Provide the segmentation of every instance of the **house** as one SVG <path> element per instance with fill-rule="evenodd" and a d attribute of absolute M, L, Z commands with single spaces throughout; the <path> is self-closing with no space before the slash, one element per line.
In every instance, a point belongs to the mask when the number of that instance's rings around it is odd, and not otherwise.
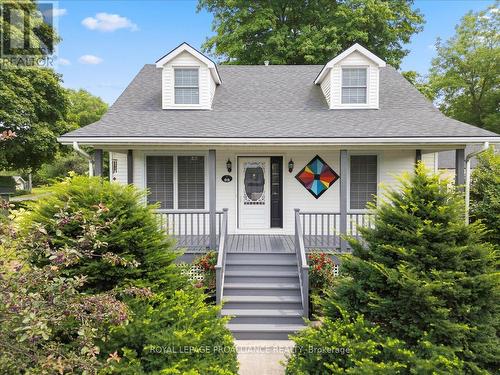
<path fill-rule="evenodd" d="M 453 151 L 443 151 L 438 153 L 436 159 L 437 167 L 440 173 L 447 177 L 451 179 L 455 178 L 455 156 Z M 473 144 L 466 146 L 465 151 L 466 155 L 479 151 L 483 148 L 479 145 L 475 144 Z M 475 169 L 478 162 L 477 158 L 473 158 L 471 161 L 471 169 Z M 499 148 L 497 145 L 495 148 L 495 152 L 499 152 Z"/>
<path fill-rule="evenodd" d="M 109 152 L 111 180 L 149 189 L 148 202 L 159 204 L 158 216 L 163 228 L 178 239 L 179 246 L 187 248 L 185 257 L 211 249 L 218 249 L 217 280 L 217 301 L 225 300 L 222 314 L 235 316 L 229 326 L 237 338 L 283 338 L 303 325 L 302 317 L 308 314 L 308 269 L 306 252 L 315 249 L 345 252 L 349 249 L 340 234 L 357 235 L 357 227 L 370 224 L 370 214 L 365 208 L 368 202 L 396 183 L 396 176 L 413 169 L 416 161 L 422 160 L 435 169 L 435 152 L 451 150 L 456 154 L 458 184 L 464 183 L 464 150 L 466 145 L 500 141 L 498 135 L 445 117 L 393 68 L 357 43 L 324 65 L 300 65 L 220 66 L 184 42 L 154 63 L 145 65 L 104 117 L 98 122 L 63 135 L 60 140 L 63 144 L 92 146 L 95 150 L 95 173 L 102 174 L 103 151 Z"/>

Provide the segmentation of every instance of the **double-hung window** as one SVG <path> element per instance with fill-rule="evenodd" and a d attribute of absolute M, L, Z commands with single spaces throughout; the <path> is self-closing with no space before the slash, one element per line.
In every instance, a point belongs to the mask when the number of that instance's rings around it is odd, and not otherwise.
<path fill-rule="evenodd" d="M 341 104 L 367 104 L 367 68 L 342 68 L 342 83 Z"/>
<path fill-rule="evenodd" d="M 351 155 L 350 160 L 350 209 L 355 210 L 366 209 L 367 203 L 373 201 L 377 193 L 377 155 Z"/>
<path fill-rule="evenodd" d="M 205 160 L 204 156 L 167 156 L 146 156 L 146 183 L 149 191 L 148 200 L 149 204 L 159 203 L 161 209 L 205 209 Z"/>
<path fill-rule="evenodd" d="M 175 104 L 199 104 L 199 75 L 198 68 L 174 68 L 174 78 Z"/>

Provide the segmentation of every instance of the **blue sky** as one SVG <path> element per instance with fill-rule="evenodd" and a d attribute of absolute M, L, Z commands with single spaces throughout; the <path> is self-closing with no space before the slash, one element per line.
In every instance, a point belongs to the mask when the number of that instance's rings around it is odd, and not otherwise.
<path fill-rule="evenodd" d="M 196 1 L 181 0 L 177 1 L 167 0 L 142 1 L 138 0 L 60 0 L 58 4 L 60 14 L 57 18 L 59 33 L 63 39 L 58 48 L 59 63 L 57 69 L 63 75 L 64 85 L 71 88 L 83 88 L 100 97 L 108 103 L 112 104 L 145 63 L 153 63 L 160 57 L 185 40 L 198 49 L 205 39 L 212 34 L 211 27 L 212 15 L 206 12 L 196 12 Z M 403 61 L 402 70 L 415 70 L 425 74 L 435 53 L 433 47 L 437 36 L 446 39 L 453 35 L 455 26 L 467 11 L 484 9 L 494 2 L 483 0 L 458 1 L 454 0 L 416 0 L 415 7 L 421 10 L 426 20 L 424 31 L 414 36 L 407 48 L 412 51 Z"/>

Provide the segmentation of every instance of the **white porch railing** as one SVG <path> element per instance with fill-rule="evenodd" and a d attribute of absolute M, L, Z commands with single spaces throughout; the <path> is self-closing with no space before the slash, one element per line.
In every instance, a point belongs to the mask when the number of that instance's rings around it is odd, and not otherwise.
<path fill-rule="evenodd" d="M 159 225 L 164 230 L 167 235 L 174 237 L 177 241 L 177 246 L 200 251 L 209 249 L 211 248 L 210 239 L 211 230 L 210 225 L 210 212 L 207 210 L 172 210 L 158 209 L 156 213 Z M 223 211 L 217 211 L 215 220 L 216 248 L 220 241 L 221 228 L 222 226 Z M 217 251 L 217 248 L 212 249 Z"/>

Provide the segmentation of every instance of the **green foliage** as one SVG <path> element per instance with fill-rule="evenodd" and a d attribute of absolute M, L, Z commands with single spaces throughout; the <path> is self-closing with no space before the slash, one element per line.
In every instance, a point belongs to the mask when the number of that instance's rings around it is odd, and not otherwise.
<path fill-rule="evenodd" d="M 149 298 L 128 301 L 134 313 L 131 324 L 114 329 L 106 346 L 108 352 L 116 351 L 124 356 L 119 362 L 112 362 L 106 374 L 144 374 L 160 372 L 167 374 L 186 374 L 191 370 L 193 374 L 237 374 L 236 353 L 231 334 L 225 327 L 228 319 L 221 319 L 217 316 L 219 309 L 206 304 L 201 290 L 191 287 L 183 290 L 160 292 Z"/>
<path fill-rule="evenodd" d="M 363 314 L 368 321 L 377 323 L 386 334 L 406 342 L 410 348 L 418 351 L 418 343 L 424 339 L 436 345 L 444 345 L 454 350 L 459 358 L 465 362 L 468 371 L 492 370 L 499 356 L 498 326 L 498 258 L 492 247 L 483 241 L 484 228 L 479 224 L 465 225 L 463 218 L 463 199 L 449 188 L 446 181 L 440 181 L 439 176 L 429 175 L 421 163 L 414 174 L 402 180 L 401 189 L 388 192 L 386 203 L 381 203 L 376 212 L 375 227 L 362 229 L 363 243 L 352 240 L 353 255 L 345 259 L 342 266 L 342 273 L 348 275 L 341 279 L 327 301 L 325 308 L 329 317 L 340 317 L 339 309 Z"/>
<path fill-rule="evenodd" d="M 334 271 L 335 263 L 331 257 L 328 253 L 320 252 L 313 252 L 308 254 L 309 274 L 309 283 L 312 288 L 317 289 L 328 289 L 333 285 L 335 274 L 334 276 Z"/>
<path fill-rule="evenodd" d="M 172 262 L 178 254 L 171 249 L 171 244 L 160 227 L 153 213 L 154 207 L 144 205 L 145 195 L 132 186 L 124 186 L 99 179 L 78 176 L 69 178 L 53 187 L 51 195 L 32 204 L 31 211 L 18 218 L 24 233 L 31 235 L 22 242 L 34 263 L 41 266 L 56 264 L 62 267 L 61 274 L 76 278 L 86 276 L 87 283 L 82 289 L 89 293 L 113 291 L 119 293 L 120 299 L 128 305 L 130 312 L 128 323 L 115 328 L 102 340 L 100 360 L 103 366 L 101 372 L 107 374 L 187 373 L 198 374 L 234 374 L 237 370 L 237 362 L 231 334 L 225 327 L 226 320 L 218 318 L 219 307 L 210 306 L 205 303 L 206 294 L 193 286 Z M 204 353 L 185 353 L 185 345 Z M 170 352 L 157 352 L 165 349 Z"/>
<path fill-rule="evenodd" d="M 67 101 L 64 90 L 61 86 L 61 77 L 50 69 L 34 68 L 0 68 L 0 133 L 11 131 L 14 136 L 0 142 L 0 169 L 18 169 L 31 168 L 35 170 L 43 163 L 52 159 L 58 147 L 57 136 L 69 130 L 64 120 L 67 108 Z"/>
<path fill-rule="evenodd" d="M 492 148 L 478 157 L 478 167 L 473 171 L 471 187 L 471 216 L 472 220 L 480 220 L 487 227 L 488 231 L 485 236 L 485 239 L 500 247 L 500 155 L 496 154 Z"/>
<path fill-rule="evenodd" d="M 65 272 L 70 277 L 82 275 L 88 275 L 87 288 L 92 291 L 105 291 L 134 280 L 148 280 L 160 283 L 176 283 L 174 273 L 169 270 L 176 266 L 170 263 L 178 255 L 171 250 L 171 244 L 159 227 L 153 212 L 154 207 L 144 205 L 144 194 L 132 186 L 125 186 L 100 179 L 76 176 L 53 186 L 51 194 L 32 203 L 31 210 L 22 219 L 24 231 L 30 231 L 42 224 L 45 232 L 42 238 L 35 238 L 25 245 L 31 250 L 33 262 L 42 266 L 47 262 L 44 247 L 46 242 L 50 242 L 58 250 L 57 257 L 68 266 Z M 79 249 L 77 254 L 66 252 L 67 247 Z M 87 229 L 92 230 L 86 238 L 81 236 Z"/>
<path fill-rule="evenodd" d="M 198 0 L 198 11 L 203 9 L 213 14 L 214 18 L 212 27 L 216 34 L 208 39 L 203 46 L 204 51 L 212 53 L 230 63 L 243 64 L 261 64 L 267 59 L 273 64 L 324 64 L 343 50 L 358 42 L 397 68 L 408 51 L 402 46 L 409 42 L 412 35 L 422 29 L 423 17 L 419 11 L 412 9 L 413 1 L 401 0 L 357 0 L 337 1 L 321 0 L 309 2 L 297 1 L 255 1 L 251 2 L 240 0 Z"/>
<path fill-rule="evenodd" d="M 432 62 L 432 67 L 430 73 L 430 84 L 437 93 L 437 97 L 441 110 L 450 117 L 500 133 L 500 113 L 497 108 L 500 98 L 500 16 L 497 5 L 493 5 L 484 11 L 474 13 L 470 12 L 462 18 L 461 22 L 456 28 L 456 34 L 445 43 L 438 40 L 436 45 L 437 51 L 437 56 Z"/>
<path fill-rule="evenodd" d="M 82 89 L 76 90 L 67 89 L 66 94 L 69 104 L 68 113 L 66 119 L 71 125 L 72 128 L 79 128 L 88 125 L 97 121 L 102 117 L 109 107 L 102 99 L 91 94 L 87 91 Z"/>
<path fill-rule="evenodd" d="M 215 292 L 216 286 L 216 274 L 215 267 L 217 263 L 217 252 L 213 251 L 210 251 L 205 254 L 199 257 L 194 260 L 193 264 L 200 267 L 203 271 L 203 278 L 202 285 L 207 291 L 211 292 Z"/>
<path fill-rule="evenodd" d="M 71 171 L 79 175 L 85 175 L 88 173 L 89 161 L 79 154 L 73 152 L 71 153 L 57 153 L 57 154 L 52 162 L 44 164 L 36 173 L 33 178 L 33 183 L 39 185 L 52 183 L 60 179 L 68 176 Z"/>
<path fill-rule="evenodd" d="M 87 295 L 79 292 L 85 282 L 85 277 L 66 278 L 61 275 L 61 267 L 53 260 L 41 268 L 33 266 L 26 262 L 25 252 L 14 226 L 1 222 L 0 228 L 0 372 L 4 374 L 12 373 L 95 373 L 102 365 L 98 357 L 99 351 L 98 338 L 105 336 L 110 326 L 123 323 L 127 316 L 128 310 L 124 304 L 118 301 L 112 293 L 105 293 L 94 295 Z M 47 251 L 51 250 L 48 243 Z"/>
<path fill-rule="evenodd" d="M 319 327 L 306 329 L 293 338 L 296 344 L 296 348 L 287 365 L 286 374 L 318 375 L 347 373 L 345 374 L 408 374 L 412 373 L 421 374 L 426 373 L 441 374 L 461 374 L 461 364 L 451 351 L 441 347 L 435 347 L 427 342 L 420 343 L 423 354 L 417 355 L 415 351 L 408 349 L 403 341 L 387 336 L 376 326 L 367 321 L 360 315 L 352 317 L 345 314 L 339 319 L 334 320 L 326 318 Z"/>

